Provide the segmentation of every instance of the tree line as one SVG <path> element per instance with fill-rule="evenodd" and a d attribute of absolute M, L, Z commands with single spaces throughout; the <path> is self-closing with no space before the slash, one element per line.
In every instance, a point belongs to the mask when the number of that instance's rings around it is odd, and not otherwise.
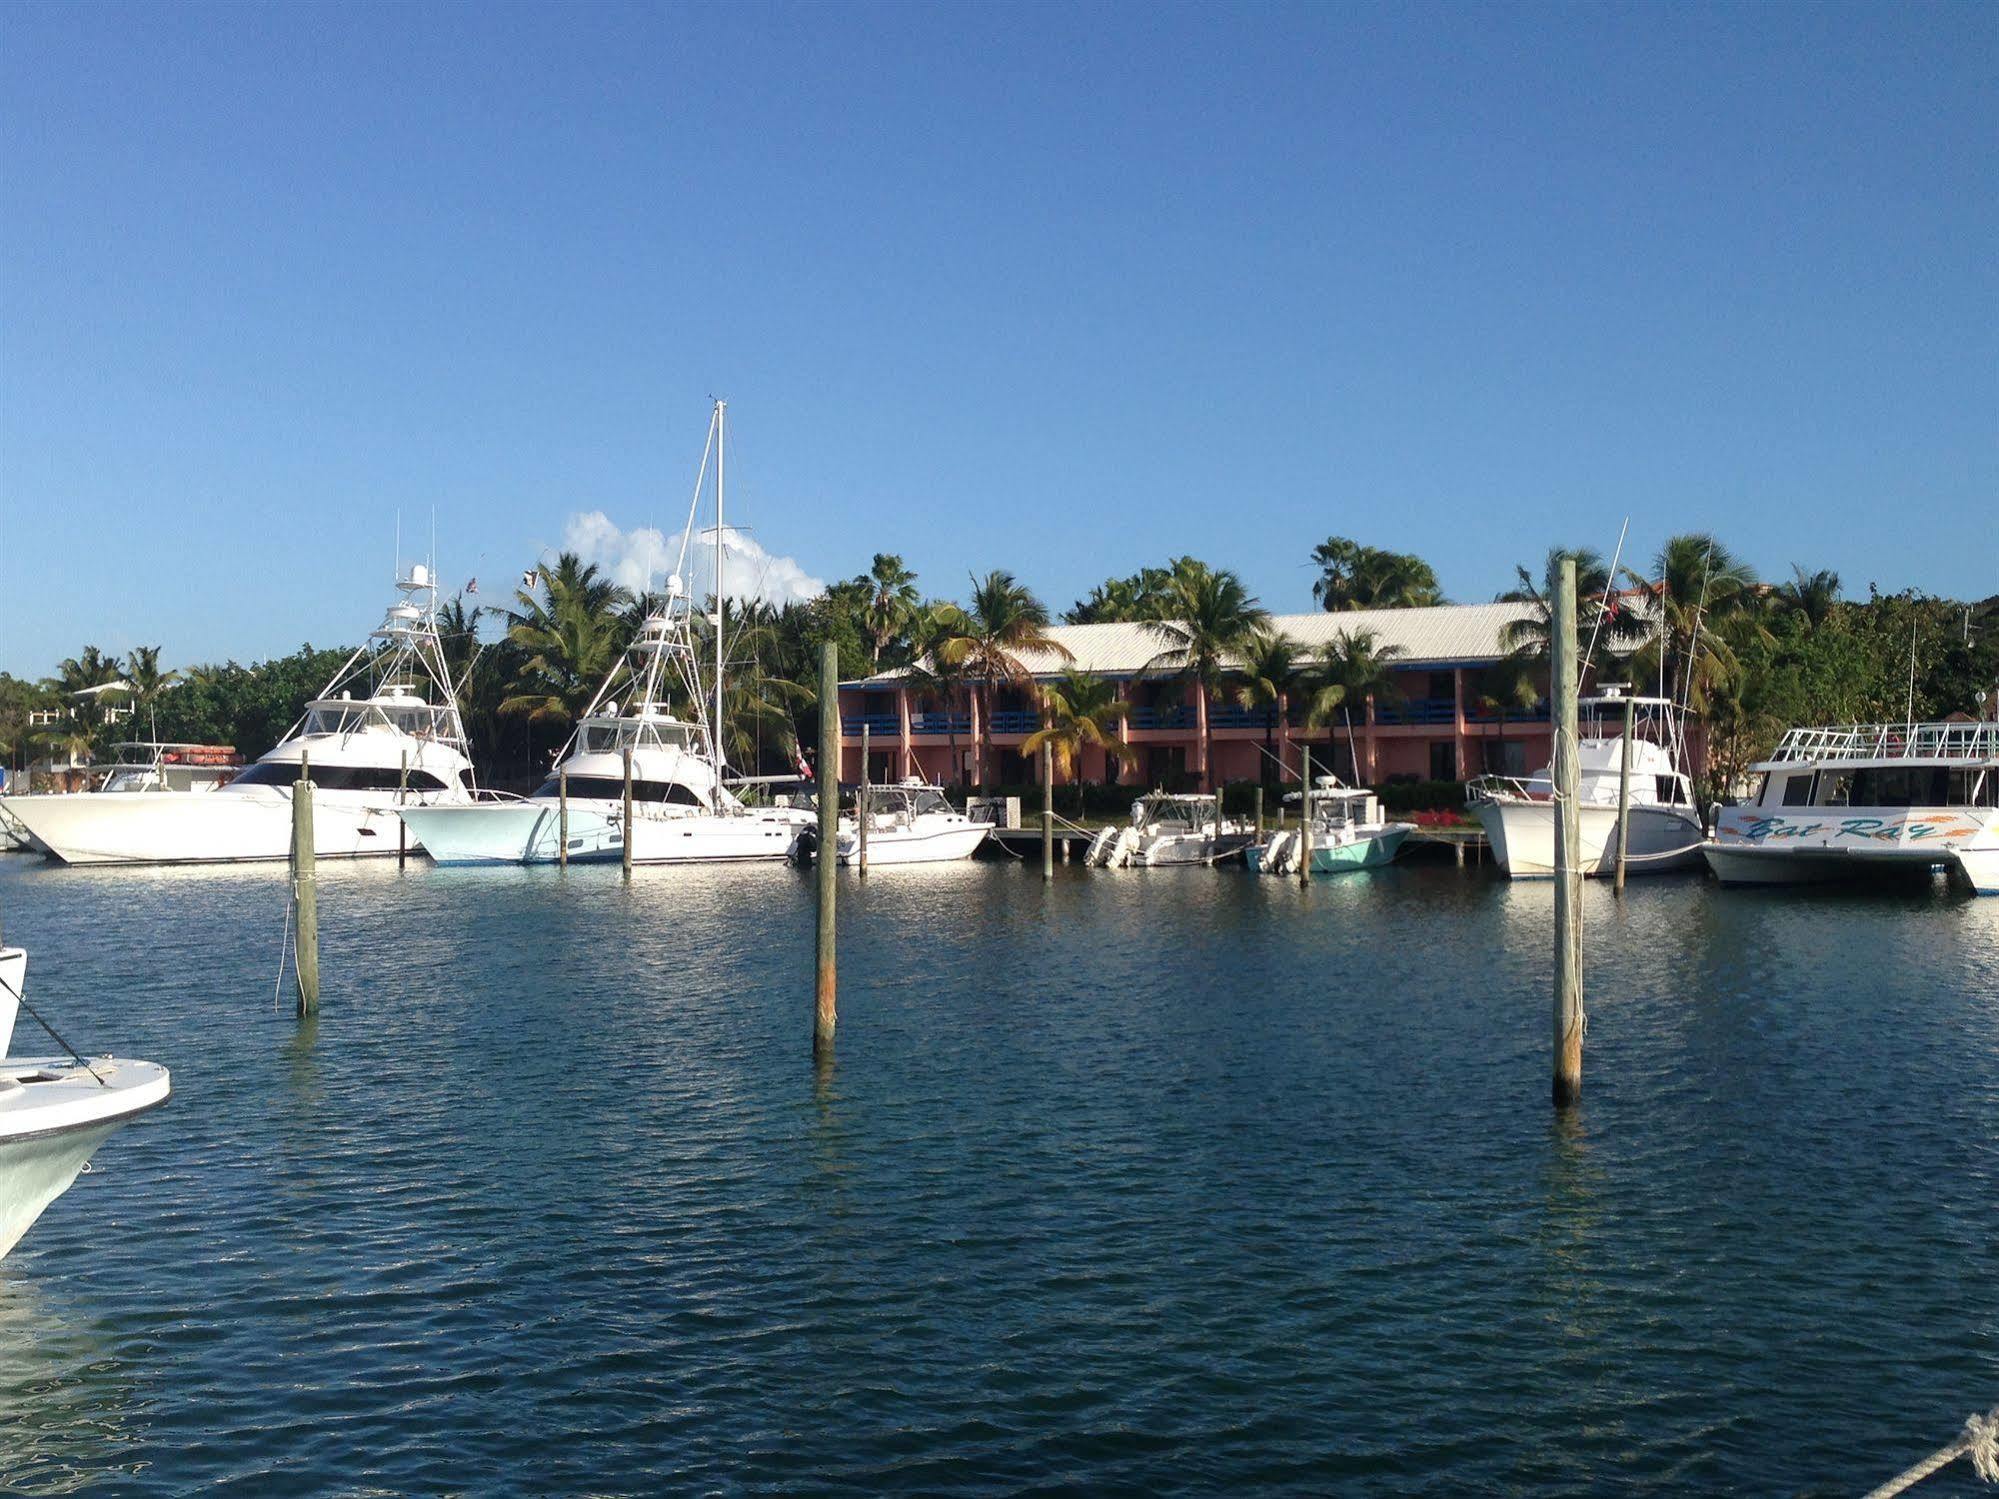
<path fill-rule="evenodd" d="M 1530 712 L 1544 692 L 1552 576 L 1566 557 L 1576 561 L 1582 635 L 1598 649 L 1596 676 L 1683 701 L 1706 732 L 1708 792 L 1727 785 L 1791 724 L 1935 717 L 1976 710 L 1975 693 L 1999 682 L 1999 598 L 1969 605 L 1910 592 L 1848 600 L 1835 573 L 1794 568 L 1791 579 L 1767 584 L 1712 535 L 1672 536 L 1644 569 L 1612 567 L 1592 548 L 1553 549 L 1499 598 L 1528 606 L 1502 640 L 1505 657 L 1476 674 L 1472 692 L 1491 713 Z M 899 555 L 883 553 L 863 572 L 806 601 L 730 605 L 721 738 L 738 770 L 785 771 L 816 736 L 818 652 L 831 641 L 846 681 L 901 667 L 918 695 L 956 710 L 978 701 L 975 780 L 991 781 L 993 707 L 1013 692 L 1037 709 L 1041 726 L 1021 748 L 1031 756 L 1046 746 L 1069 777 L 1087 747 L 1123 761 L 1115 686 L 1066 665 L 1053 680 L 1034 680 L 1030 660 L 1065 662 L 1047 605 L 1007 570 L 971 577 L 962 601 L 927 596 Z M 1193 708 L 1206 761 L 1209 705 L 1228 701 L 1262 715 L 1269 749 L 1283 707 L 1298 704 L 1312 726 L 1399 697 L 1397 651 L 1362 626 L 1311 652 L 1283 634 L 1235 571 L 1185 556 L 1101 583 L 1063 615 L 1065 623 L 1137 623 L 1157 646 L 1145 672 Z M 508 604 L 491 609 L 463 593 L 439 607 L 440 636 L 482 778 L 500 786 L 535 781 L 660 597 L 632 594 L 571 553 L 537 568 Z M 308 647 L 276 660 L 161 670 L 159 646 L 141 647 L 119 660 L 89 645 L 38 684 L 0 675 L 0 755 L 13 765 L 52 754 L 102 758 L 117 738 L 232 743 L 252 758 L 276 743 L 349 652 Z M 1332 536 L 1313 551 L 1313 597 L 1327 612 L 1417 607 L 1445 602 L 1434 571 L 1423 559 Z M 692 619 L 701 660 L 713 660 L 712 601 Z M 957 765 L 957 711 L 949 735 Z"/>

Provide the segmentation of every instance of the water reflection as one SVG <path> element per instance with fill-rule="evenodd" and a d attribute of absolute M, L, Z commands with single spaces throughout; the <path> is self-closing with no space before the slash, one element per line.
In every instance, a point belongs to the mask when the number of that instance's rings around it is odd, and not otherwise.
<path fill-rule="evenodd" d="M 10 1261 L 0 1261 L 0 1492 L 67 1494 L 91 1488 L 117 1470 L 129 1441 L 128 1416 L 138 1399 L 139 1382 L 95 1317 L 32 1274 L 17 1273 Z"/>

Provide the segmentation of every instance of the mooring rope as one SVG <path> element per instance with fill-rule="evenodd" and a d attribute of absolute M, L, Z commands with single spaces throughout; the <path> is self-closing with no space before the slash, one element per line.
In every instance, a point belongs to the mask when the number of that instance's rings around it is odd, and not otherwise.
<path fill-rule="evenodd" d="M 273 1008 L 277 1008 L 280 1001 L 287 956 L 291 947 L 292 916 L 296 903 L 296 886 L 294 882 L 285 910 L 277 973 L 274 985 Z"/>
<path fill-rule="evenodd" d="M 1869 1492 L 1863 1499 L 1891 1499 L 1929 1477 L 1961 1456 L 1969 1456 L 1978 1477 L 1987 1483 L 1999 1483 L 1999 1405 L 1984 1415 L 1974 1414 L 1966 1419 L 1963 1432 L 1956 1440 Z"/>

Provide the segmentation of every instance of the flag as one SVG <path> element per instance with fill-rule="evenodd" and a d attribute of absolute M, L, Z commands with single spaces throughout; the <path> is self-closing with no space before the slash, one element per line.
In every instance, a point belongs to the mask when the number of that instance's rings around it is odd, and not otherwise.
<path fill-rule="evenodd" d="M 476 594 L 478 591 L 478 582 L 476 576 L 468 581 L 464 591 L 468 594 Z"/>
<path fill-rule="evenodd" d="M 537 569 L 529 569 L 522 574 L 521 587 L 523 592 L 532 593 L 540 583 L 540 575 Z"/>
<path fill-rule="evenodd" d="M 814 779 L 813 772 L 802 750 L 798 750 L 796 754 L 796 767 L 801 778 L 807 780 Z"/>

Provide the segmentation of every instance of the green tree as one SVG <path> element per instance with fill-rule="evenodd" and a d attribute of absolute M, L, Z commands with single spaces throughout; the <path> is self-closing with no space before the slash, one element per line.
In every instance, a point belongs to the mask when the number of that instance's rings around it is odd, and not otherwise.
<path fill-rule="evenodd" d="M 1402 656 L 1401 647 L 1380 644 L 1376 632 L 1364 629 L 1338 635 L 1324 644 L 1316 654 L 1311 667 L 1311 690 L 1306 717 L 1307 727 L 1329 727 L 1358 707 L 1364 711 L 1369 697 L 1379 704 L 1398 704 L 1404 697 L 1394 679 L 1394 662 Z M 1357 780 L 1363 772 L 1357 764 L 1353 768 Z"/>
<path fill-rule="evenodd" d="M 1446 602 L 1433 569 L 1421 557 L 1371 547 L 1334 535 L 1313 550 L 1311 561 L 1321 572 L 1313 587 L 1314 598 L 1328 611 L 1435 606 Z"/>
<path fill-rule="evenodd" d="M 915 573 L 906 568 L 898 555 L 877 553 L 864 580 L 869 590 L 866 620 L 872 648 L 871 668 L 878 673 L 884 651 L 906 632 L 920 605 L 920 595 L 915 585 Z"/>
<path fill-rule="evenodd" d="M 1116 727 L 1122 711 L 1115 683 L 1069 668 L 1058 682 L 1042 688 L 1042 726 L 1022 743 L 1022 753 L 1031 758 L 1047 747 L 1057 770 L 1075 780 L 1079 818 L 1083 815 L 1084 799 L 1081 772 L 1081 753 L 1087 746 L 1101 749 L 1108 758 L 1125 765 L 1137 759 L 1134 751 L 1117 737 Z"/>
<path fill-rule="evenodd" d="M 1793 564 L 1793 581 L 1775 586 L 1772 596 L 1779 609 L 1798 616 L 1811 628 L 1822 626 L 1841 602 L 1841 581 L 1837 572 L 1824 569 L 1808 572 L 1801 565 Z"/>
<path fill-rule="evenodd" d="M 1145 668 L 1182 677 L 1194 691 L 1201 756 L 1201 786 L 1208 790 L 1212 777 L 1209 699 L 1218 691 L 1231 658 L 1240 656 L 1270 617 L 1231 569 L 1212 569 L 1199 563 L 1176 567 L 1168 586 L 1167 617 L 1150 623 L 1149 629 L 1166 644 Z"/>
<path fill-rule="evenodd" d="M 572 723 L 584 709 L 623 652 L 630 627 L 622 615 L 632 598 L 628 590 L 601 576 L 595 564 L 584 564 L 575 553 L 562 553 L 552 568 L 539 569 L 536 587 L 517 591 L 517 609 L 507 611 L 509 639 L 522 655 L 507 696 L 499 705 L 499 713 L 523 715 L 530 723 Z"/>
<path fill-rule="evenodd" d="M 1533 613 L 1506 626 L 1500 634 L 1501 648 L 1537 663 L 1549 659 L 1555 585 L 1563 561 L 1575 560 L 1578 636 L 1585 650 L 1595 641 L 1598 650 L 1632 647 L 1650 632 L 1643 611 L 1614 596 L 1610 566 L 1594 548 L 1550 548 L 1542 578 L 1537 580 L 1524 565 L 1516 565 L 1517 587 L 1498 595 L 1498 601 L 1530 604 Z"/>
<path fill-rule="evenodd" d="M 962 609 L 953 602 L 941 601 L 926 604 L 919 612 L 912 634 L 916 655 L 907 677 L 909 690 L 935 701 L 945 716 L 952 782 L 963 773 L 957 738 L 958 709 L 966 694 L 968 677 L 964 660 L 946 647 L 948 642 L 969 636 L 973 627 Z"/>
<path fill-rule="evenodd" d="M 1254 630 L 1243 647 L 1234 697 L 1239 705 L 1249 711 L 1263 710 L 1266 734 L 1262 781 L 1273 785 L 1282 768 L 1276 747 L 1275 724 L 1304 680 L 1305 666 L 1296 643 L 1280 632 L 1265 626 Z"/>
<path fill-rule="evenodd" d="M 1669 700 L 1684 701 L 1695 714 L 1704 712 L 1709 691 L 1725 683 L 1738 667 L 1735 644 L 1758 633 L 1753 616 L 1757 600 L 1754 571 L 1710 534 L 1692 533 L 1668 538 L 1653 561 L 1654 578 L 1648 579 L 1627 568 L 1627 579 L 1650 594 L 1653 630 L 1649 642 L 1632 656 L 1632 671 L 1639 682 L 1660 681 Z"/>
<path fill-rule="evenodd" d="M 1072 654 L 1049 633 L 1049 612 L 1037 597 L 1008 571 L 994 569 L 982 580 L 973 576 L 970 602 L 963 612 L 966 632 L 940 642 L 935 653 L 947 664 L 962 670 L 980 692 L 983 709 L 980 720 L 977 781 L 981 793 L 985 792 L 991 759 L 992 717 L 999 689 L 1004 685 L 1029 683 L 1033 677 L 1023 657 L 1038 652 L 1067 662 Z"/>

